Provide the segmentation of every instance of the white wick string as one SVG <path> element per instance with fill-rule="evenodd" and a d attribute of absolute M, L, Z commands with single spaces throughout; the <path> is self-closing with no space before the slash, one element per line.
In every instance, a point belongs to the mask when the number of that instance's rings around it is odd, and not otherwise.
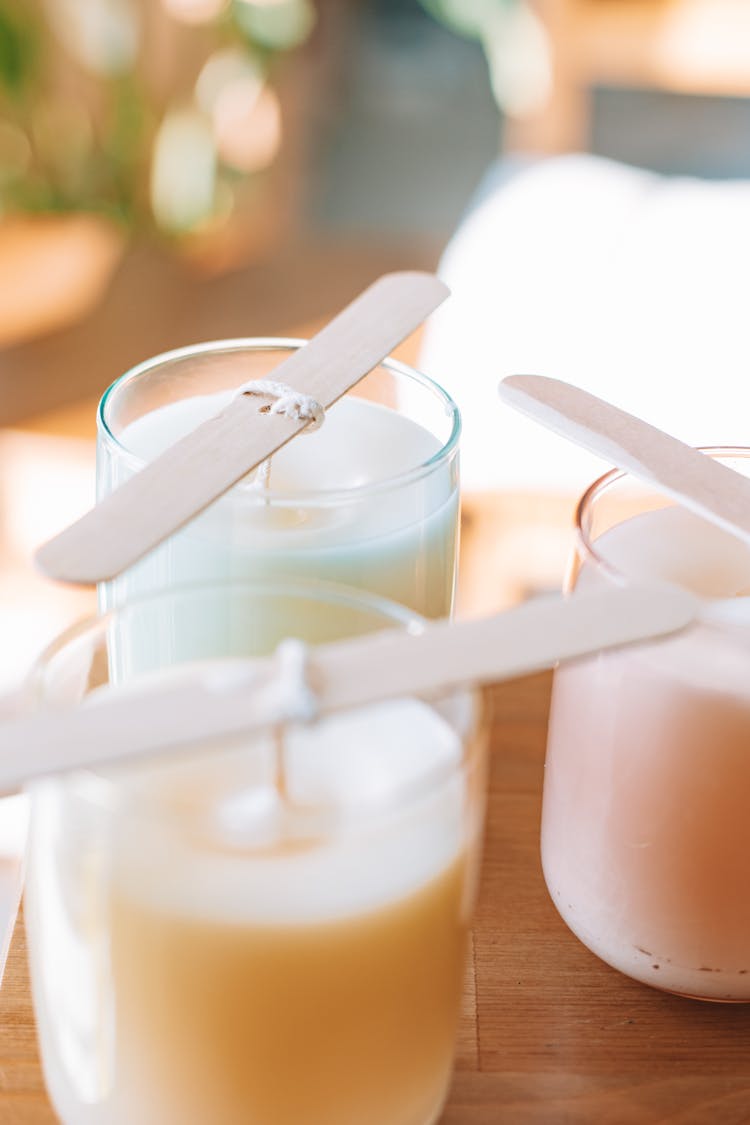
<path fill-rule="evenodd" d="M 248 381 L 237 388 L 237 395 L 261 396 L 272 397 L 274 401 L 267 411 L 272 414 L 282 414 L 296 420 L 308 420 L 304 433 L 311 433 L 320 428 L 325 419 L 325 407 L 313 397 L 275 380 L 258 379 Z M 268 458 L 257 469 L 256 484 L 264 489 L 268 489 L 272 459 Z"/>
<path fill-rule="evenodd" d="M 258 668 L 241 661 L 239 665 L 232 663 L 207 669 L 201 679 L 202 684 L 214 694 L 233 693 L 246 687 L 250 694 L 255 693 L 263 710 L 273 716 L 272 723 L 310 723 L 318 717 L 320 710 L 318 697 L 310 682 L 310 663 L 308 646 L 299 638 L 288 638 L 279 643 L 275 652 L 275 665 L 270 683 Z"/>
<path fill-rule="evenodd" d="M 236 389 L 238 394 L 273 397 L 275 400 L 268 410 L 273 414 L 284 414 L 295 420 L 307 419 L 310 424 L 306 428 L 308 432 L 312 432 L 321 426 L 325 418 L 325 408 L 312 397 L 283 383 L 271 380 L 260 379 L 248 381 Z"/>
<path fill-rule="evenodd" d="M 278 671 L 278 686 L 280 717 L 283 722 L 295 723 L 310 723 L 319 716 L 319 700 L 309 681 L 309 650 L 307 645 L 298 638 L 287 638 L 279 644 L 276 650 L 276 660 Z"/>

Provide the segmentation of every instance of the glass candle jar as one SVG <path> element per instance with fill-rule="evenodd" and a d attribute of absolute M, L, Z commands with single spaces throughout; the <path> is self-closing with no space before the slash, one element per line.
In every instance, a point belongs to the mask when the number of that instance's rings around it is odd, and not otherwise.
<path fill-rule="evenodd" d="M 63 1125 L 353 1125 L 431 1125 L 440 1115 L 450 1080 L 467 942 L 478 872 L 485 785 L 483 730 L 474 693 L 458 691 L 426 702 L 405 698 L 299 725 L 206 744 L 140 764 L 63 776 L 34 784 L 25 912 L 34 1001 L 45 1079 Z M 122 632 L 152 632 L 204 618 L 225 603 L 223 588 L 170 591 L 120 608 L 71 630 L 46 652 L 33 675 L 32 691 L 39 708 L 96 703 L 99 698 L 197 671 L 212 675 L 227 664 L 191 629 L 181 635 L 174 663 L 125 683 L 110 674 L 113 644 Z M 274 650 L 292 613 L 300 639 L 331 639 L 331 620 L 339 638 L 389 627 L 420 628 L 414 614 L 374 596 L 316 584 L 236 585 L 231 595 L 244 620 L 223 656 L 257 656 Z M 274 605 L 284 610 L 274 633 Z"/>
<path fill-rule="evenodd" d="M 681 636 L 603 654 L 560 669 L 555 673 L 545 774 L 542 825 L 542 859 L 546 883 L 558 911 L 579 939 L 606 962 L 639 981 L 686 996 L 719 1001 L 750 1001 L 750 819 L 746 802 L 750 786 L 750 546 L 631 481 L 627 474 L 612 471 L 594 484 L 582 498 L 577 512 L 577 541 L 569 588 L 657 577 L 692 590 L 706 599 L 698 623 Z M 750 471 L 750 450 L 704 450 L 747 476 Z"/>
<path fill-rule="evenodd" d="M 374 591 L 431 618 L 450 615 L 454 595 L 459 497 L 458 450 L 460 419 L 456 406 L 442 389 L 419 373 L 393 360 L 387 360 L 329 410 L 320 430 L 302 434 L 273 456 L 265 488 L 252 473 L 182 530 L 101 591 L 104 609 L 156 590 L 196 582 L 316 577 Z M 224 407 L 246 381 L 273 377 L 274 369 L 305 341 L 284 339 L 240 339 L 204 344 L 167 353 L 146 361 L 114 383 L 102 398 L 98 415 L 98 494 L 101 499 L 178 438 Z"/>

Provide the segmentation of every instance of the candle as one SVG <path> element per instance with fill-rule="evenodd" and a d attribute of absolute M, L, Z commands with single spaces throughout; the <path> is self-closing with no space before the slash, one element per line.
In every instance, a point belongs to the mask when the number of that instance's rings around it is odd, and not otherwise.
<path fill-rule="evenodd" d="M 77 1014 L 52 980 L 38 1009 L 40 1035 L 47 1044 L 49 1083 L 65 1123 L 228 1125 L 247 1120 L 272 1125 L 383 1125 L 428 1125 L 442 1106 L 450 1073 L 470 912 L 470 855 L 476 851 L 465 822 L 460 738 L 423 703 L 404 700 L 333 720 L 288 738 L 285 776 L 291 809 L 287 824 L 274 783 L 273 746 L 245 747 L 241 756 L 210 746 L 194 765 L 156 770 L 125 798 L 114 822 L 108 876 L 87 888 L 82 874 L 98 857 L 79 840 L 60 840 L 62 867 L 73 877 L 58 890 L 87 914 L 87 944 L 106 951 L 108 980 L 100 982 L 98 1051 L 110 1037 L 110 1072 L 93 1095 L 98 1108 L 86 1118 L 57 1047 Z M 56 800 L 43 797 L 39 813 L 50 818 Z"/>
<path fill-rule="evenodd" d="M 666 578 L 711 599 L 700 623 L 676 639 L 609 654 L 561 669 L 555 674 L 543 802 L 542 853 L 545 878 L 556 907 L 576 935 L 606 962 L 640 981 L 682 994 L 717 1000 L 750 1000 L 750 904 L 747 857 L 750 852 L 750 827 L 746 797 L 750 784 L 750 655 L 747 642 L 750 620 L 750 547 L 679 507 L 642 512 L 610 527 L 592 542 L 584 530 L 587 547 L 578 584 L 583 587 L 611 580 L 611 574 Z M 608 492 L 622 487 L 614 480 L 589 499 L 581 524 L 597 523 Z"/>
<path fill-rule="evenodd" d="M 430 702 L 404 698 L 333 716 L 307 726 L 206 745 L 138 767 L 50 780 L 35 786 L 26 906 L 34 999 L 46 1080 L 62 1125 L 233 1125 L 240 1120 L 269 1125 L 431 1125 L 439 1116 L 450 1078 L 468 933 L 476 886 L 483 807 L 483 757 L 473 698 L 457 692 Z M 114 633 L 105 617 L 56 646 L 42 677 L 50 701 L 131 691 L 134 685 L 158 687 L 183 672 L 218 675 L 227 662 L 186 662 L 116 686 L 73 671 L 106 670 Z M 366 613 L 379 627 L 401 621 L 403 611 L 371 599 L 349 615 L 349 628 L 360 630 Z M 207 606 L 190 607 L 188 595 L 174 591 L 162 596 L 172 618 L 203 618 Z M 334 597 L 310 586 L 309 599 Z"/>
<path fill-rule="evenodd" d="M 450 614 L 454 587 L 458 513 L 457 410 L 434 384 L 398 365 L 388 363 L 379 373 L 381 380 L 413 383 L 409 414 L 350 395 L 331 408 L 320 431 L 300 436 L 273 456 L 268 491 L 251 479 L 242 482 L 164 545 L 103 590 L 104 606 L 118 605 L 148 591 L 197 581 L 312 576 L 372 590 L 432 618 Z M 248 376 L 248 356 L 256 364 L 251 376 L 262 377 L 280 349 L 242 341 L 177 352 L 177 358 L 158 357 L 115 385 L 105 397 L 100 411 L 99 494 L 105 495 L 200 422 L 221 410 Z"/>

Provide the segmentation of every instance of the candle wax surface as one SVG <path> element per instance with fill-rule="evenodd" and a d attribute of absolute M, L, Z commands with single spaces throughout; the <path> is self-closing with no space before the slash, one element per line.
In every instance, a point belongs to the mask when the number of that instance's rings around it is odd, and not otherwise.
<path fill-rule="evenodd" d="M 418 468 L 439 452 L 441 445 L 434 435 L 408 418 L 384 406 L 351 396 L 345 396 L 326 412 L 325 422 L 318 430 L 302 433 L 272 456 L 271 490 L 286 493 L 356 488 L 386 480 Z M 149 413 L 128 425 L 119 436 L 120 444 L 145 462 L 151 461 L 208 418 L 221 412 L 237 396 L 235 391 L 178 400 Z M 252 484 L 256 475 L 253 471 L 246 482 Z"/>
<path fill-rule="evenodd" d="M 628 576 L 664 577 L 713 600 L 700 623 L 674 639 L 610 653 L 560 669 L 555 675 L 545 776 L 542 828 L 542 860 L 548 888 L 562 917 L 585 944 L 608 963 L 639 980 L 675 992 L 717 1000 L 750 999 L 750 825 L 746 804 L 750 786 L 750 665 L 748 599 L 743 594 L 750 589 L 750 550 L 745 544 L 678 507 L 635 516 L 602 535 L 595 545 L 598 554 Z M 585 565 L 577 584 L 583 589 L 606 579 Z"/>

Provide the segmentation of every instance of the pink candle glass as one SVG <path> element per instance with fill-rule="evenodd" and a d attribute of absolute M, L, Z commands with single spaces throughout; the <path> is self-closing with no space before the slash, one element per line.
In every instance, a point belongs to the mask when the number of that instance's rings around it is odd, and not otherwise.
<path fill-rule="evenodd" d="M 556 671 L 550 719 L 542 819 L 542 858 L 545 880 L 556 907 L 575 935 L 605 962 L 639 981 L 682 995 L 717 1001 L 750 1001 L 750 547 L 615 471 L 599 479 L 582 498 L 577 511 L 577 539 L 568 589 L 657 577 L 693 590 L 706 599 L 698 623 L 680 636 L 599 655 Z M 750 449 L 704 450 L 750 476 Z"/>

